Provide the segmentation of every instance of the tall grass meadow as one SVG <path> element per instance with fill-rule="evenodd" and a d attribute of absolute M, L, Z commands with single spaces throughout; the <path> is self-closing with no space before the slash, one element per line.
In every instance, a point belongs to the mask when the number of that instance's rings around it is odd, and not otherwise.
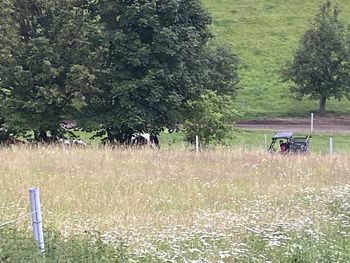
<path fill-rule="evenodd" d="M 350 255 L 350 184 L 350 155 L 346 153 L 331 156 L 315 154 L 304 156 L 282 156 L 261 151 L 219 147 L 197 153 L 185 147 L 158 150 L 142 149 L 83 149 L 52 147 L 33 148 L 15 147 L 0 149 L 0 262 L 269 262 L 348 262 Z M 46 252 L 40 255 L 32 238 L 30 216 L 24 217 L 29 212 L 28 189 L 33 186 L 39 187 L 41 191 L 42 210 L 45 238 Z"/>

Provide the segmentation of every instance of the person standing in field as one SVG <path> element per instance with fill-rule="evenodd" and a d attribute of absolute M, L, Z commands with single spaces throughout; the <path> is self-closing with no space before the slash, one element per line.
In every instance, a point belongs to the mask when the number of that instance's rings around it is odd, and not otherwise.
<path fill-rule="evenodd" d="M 287 147 L 286 143 L 282 142 L 284 141 L 282 140 L 279 141 L 280 145 L 280 153 L 282 153 L 282 154 L 286 152 L 287 148 Z"/>

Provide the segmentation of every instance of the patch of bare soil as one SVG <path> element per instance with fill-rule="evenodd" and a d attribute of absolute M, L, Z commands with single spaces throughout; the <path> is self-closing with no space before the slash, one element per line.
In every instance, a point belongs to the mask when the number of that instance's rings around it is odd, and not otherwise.
<path fill-rule="evenodd" d="M 284 131 L 303 132 L 310 132 L 311 126 L 311 122 L 310 118 L 275 118 L 271 119 L 264 119 L 250 120 L 242 121 L 235 126 L 240 129 L 255 130 Z M 338 133 L 342 134 L 346 133 L 350 133 L 350 117 L 317 117 L 317 115 L 314 119 L 314 132 L 321 133 Z"/>

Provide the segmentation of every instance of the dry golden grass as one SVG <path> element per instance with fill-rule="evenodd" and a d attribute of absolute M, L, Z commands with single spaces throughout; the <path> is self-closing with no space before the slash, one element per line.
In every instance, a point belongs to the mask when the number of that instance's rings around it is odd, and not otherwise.
<path fill-rule="evenodd" d="M 161 150 L 114 150 L 108 149 L 14 148 L 0 150 L 0 220 L 6 221 L 28 211 L 28 189 L 33 186 L 40 187 L 43 210 L 43 217 L 46 224 L 53 225 L 63 230 L 63 224 L 66 228 L 79 230 L 95 228 L 102 230 L 109 230 L 122 227 L 135 226 L 139 227 L 146 226 L 191 225 L 194 216 L 198 211 L 202 211 L 239 213 L 242 204 L 267 196 L 283 204 L 284 200 L 290 200 L 308 188 L 318 188 L 342 185 L 350 182 L 350 155 L 333 156 L 285 156 L 271 155 L 261 152 L 246 152 L 242 150 L 218 149 L 197 154 L 183 149 Z"/>

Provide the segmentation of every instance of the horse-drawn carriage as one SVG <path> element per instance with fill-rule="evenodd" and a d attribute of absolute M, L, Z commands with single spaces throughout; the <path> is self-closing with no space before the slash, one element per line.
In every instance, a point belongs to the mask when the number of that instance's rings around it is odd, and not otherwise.
<path fill-rule="evenodd" d="M 279 143 L 279 152 L 283 154 L 305 154 L 309 153 L 310 149 L 310 141 L 311 135 L 301 136 L 293 136 L 293 132 L 280 132 L 273 135 L 271 144 L 268 150 L 270 152 L 275 152 L 277 151 L 276 146 L 277 140 Z"/>

